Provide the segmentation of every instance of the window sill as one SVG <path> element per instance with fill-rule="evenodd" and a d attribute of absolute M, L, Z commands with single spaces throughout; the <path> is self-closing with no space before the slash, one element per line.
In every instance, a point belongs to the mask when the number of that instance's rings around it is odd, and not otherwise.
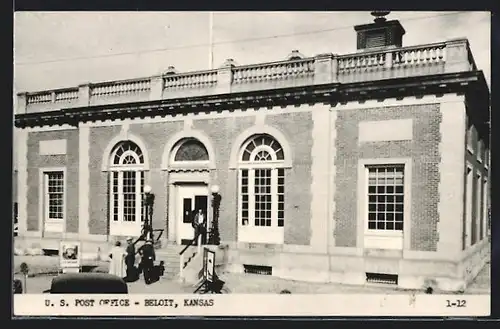
<path fill-rule="evenodd" d="M 44 230 L 45 232 L 49 232 L 62 233 L 63 231 L 63 220 L 61 219 L 55 219 L 57 220 L 51 219 L 46 219 L 44 225 Z"/>
<path fill-rule="evenodd" d="M 403 235 L 403 231 L 387 230 L 372 230 L 369 229 L 365 230 L 365 236 L 372 236 L 391 237 L 402 237 Z"/>
<path fill-rule="evenodd" d="M 378 249 L 399 250 L 403 250 L 403 237 L 401 233 L 399 236 L 395 235 L 390 236 L 386 235 L 369 235 L 365 234 L 364 239 L 364 249 Z"/>
<path fill-rule="evenodd" d="M 238 242 L 254 243 L 275 244 L 284 244 L 284 227 L 266 227 L 244 226 L 239 226 L 238 233 Z"/>
<path fill-rule="evenodd" d="M 473 154 L 474 153 L 472 147 L 471 146 L 467 146 L 467 151 L 471 154 Z"/>

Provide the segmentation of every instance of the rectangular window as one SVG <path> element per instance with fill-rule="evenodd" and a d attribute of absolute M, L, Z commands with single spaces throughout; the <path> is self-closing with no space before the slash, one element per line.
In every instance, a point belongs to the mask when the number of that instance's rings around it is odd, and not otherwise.
<path fill-rule="evenodd" d="M 256 169 L 254 173 L 254 185 L 255 209 L 254 207 L 255 214 L 254 218 L 255 226 L 271 226 L 272 212 L 272 205 L 271 182 L 271 169 Z"/>
<path fill-rule="evenodd" d="M 241 169 L 241 181 L 240 185 L 241 189 L 240 191 L 241 199 L 241 218 L 242 222 L 241 224 L 245 226 L 248 225 L 249 217 L 249 199 L 248 188 L 249 190 L 248 183 L 248 171 L 247 169 L 243 169 L 242 171 Z"/>
<path fill-rule="evenodd" d="M 482 215 L 481 202 L 482 186 L 482 182 L 481 175 L 476 175 L 475 186 L 475 207 L 474 216 L 472 224 L 471 231 L 472 238 L 471 245 L 473 245 L 478 242 L 481 238 L 481 228 L 480 228 L 482 220 L 481 215 Z"/>
<path fill-rule="evenodd" d="M 112 201 L 113 209 L 113 221 L 118 221 L 119 207 L 119 188 L 118 177 L 119 173 L 117 172 L 112 172 L 112 197 L 113 203 Z"/>
<path fill-rule="evenodd" d="M 283 227 L 285 216 L 285 170 L 281 168 L 272 169 L 270 168 L 256 168 L 254 169 L 240 169 L 238 190 L 239 194 L 238 208 L 240 225 L 254 227 Z"/>
<path fill-rule="evenodd" d="M 472 196 L 473 186 L 472 168 L 467 166 L 466 172 L 465 189 L 466 193 L 465 204 L 465 212 L 463 230 L 464 234 L 463 239 L 463 250 L 470 246 L 471 240 L 471 233 L 472 211 Z"/>
<path fill-rule="evenodd" d="M 477 160 L 482 163 L 483 161 L 483 141 L 481 140 L 479 140 L 477 146 Z"/>
<path fill-rule="evenodd" d="M 483 205 L 482 201 L 483 195 L 483 180 L 480 174 L 479 173 L 476 177 L 476 232 L 476 242 L 482 240 L 483 236 L 482 228 L 483 218 Z"/>
<path fill-rule="evenodd" d="M 45 205 L 46 207 L 47 219 L 52 220 L 62 220 L 64 217 L 64 173 L 61 171 L 56 171 L 52 172 L 45 172 L 46 201 Z"/>
<path fill-rule="evenodd" d="M 278 169 L 278 183 L 277 187 L 278 191 L 277 190 L 278 200 L 278 226 L 283 228 L 284 224 L 284 220 L 285 198 L 284 183 L 285 185 L 284 169 Z"/>
<path fill-rule="evenodd" d="M 468 128 L 466 132 L 467 140 L 467 150 L 471 153 L 473 153 L 473 146 L 472 148 L 473 142 L 473 125 L 469 124 Z"/>
<path fill-rule="evenodd" d="M 142 171 L 140 173 L 140 180 L 141 178 L 140 184 L 140 188 L 141 194 L 140 192 L 141 204 L 141 222 L 144 222 L 145 216 L 145 195 L 144 191 L 145 181 L 145 173 L 146 172 Z"/>
<path fill-rule="evenodd" d="M 14 202 L 13 213 L 14 220 L 14 224 L 17 224 L 18 222 L 18 202 Z"/>
<path fill-rule="evenodd" d="M 488 220 L 488 187 L 487 180 L 483 180 L 483 196 L 482 203 L 483 201 L 482 216 L 482 226 L 481 228 L 482 232 L 481 234 L 482 238 L 485 238 L 487 234 Z"/>
<path fill-rule="evenodd" d="M 122 219 L 126 222 L 135 221 L 136 211 L 136 171 L 123 171 L 123 196 L 124 202 L 123 212 L 124 218 Z"/>
<path fill-rule="evenodd" d="M 485 203 L 484 201 L 486 196 L 485 192 L 485 180 L 481 180 L 477 183 L 479 183 L 479 188 L 481 191 L 481 197 L 479 201 L 480 203 L 480 211 L 478 215 L 479 225 L 479 238 L 480 242 L 484 237 L 485 217 L 484 207 L 485 209 Z"/>
<path fill-rule="evenodd" d="M 397 165 L 395 166 L 371 166 L 367 167 L 368 171 L 368 230 L 374 230 L 403 231 L 404 215 L 404 165 Z"/>

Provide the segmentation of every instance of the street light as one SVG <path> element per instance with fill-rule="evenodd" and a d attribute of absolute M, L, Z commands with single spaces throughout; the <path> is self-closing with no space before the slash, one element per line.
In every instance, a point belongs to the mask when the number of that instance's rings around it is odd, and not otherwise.
<path fill-rule="evenodd" d="M 211 193 L 214 194 L 218 194 L 219 192 L 219 186 L 217 185 L 212 185 L 211 188 Z"/>
<path fill-rule="evenodd" d="M 146 240 L 150 239 L 153 240 L 152 218 L 154 199 L 154 195 L 155 194 L 151 193 L 152 189 L 150 185 L 145 185 L 143 189 L 145 196 L 144 195 L 145 201 L 144 199 L 145 207 L 145 215 L 143 229 L 143 236 Z"/>
<path fill-rule="evenodd" d="M 220 238 L 218 222 L 219 216 L 219 210 L 221 197 L 219 193 L 219 185 L 211 185 L 212 201 L 212 208 L 213 212 L 212 221 L 212 226 L 210 230 L 209 237 L 209 244 L 214 245 L 220 245 Z"/>

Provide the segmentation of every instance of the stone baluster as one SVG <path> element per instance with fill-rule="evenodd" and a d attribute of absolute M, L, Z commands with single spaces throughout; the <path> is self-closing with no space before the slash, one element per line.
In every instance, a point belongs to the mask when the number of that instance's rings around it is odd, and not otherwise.
<path fill-rule="evenodd" d="M 468 41 L 465 39 L 455 39 L 453 40 L 446 41 L 446 49 L 445 47 L 446 56 L 445 71 L 446 73 L 467 71 L 470 69 L 470 65 L 468 57 Z"/>
<path fill-rule="evenodd" d="M 336 56 L 330 53 L 320 54 L 315 56 L 314 63 L 314 84 L 324 84 L 338 82 L 337 75 L 338 68 L 337 64 L 337 60 Z"/>
<path fill-rule="evenodd" d="M 78 105 L 82 107 L 89 106 L 90 104 L 90 86 L 89 84 L 85 84 L 83 85 L 79 85 L 78 96 Z"/>
<path fill-rule="evenodd" d="M 393 66 L 393 52 L 386 52 L 385 55 L 385 60 L 384 67 L 387 69 L 391 69 Z"/>
<path fill-rule="evenodd" d="M 17 103 L 16 110 L 16 114 L 22 114 L 27 112 L 27 94 L 25 93 L 19 93 L 17 97 Z"/>
<path fill-rule="evenodd" d="M 151 86 L 149 95 L 149 99 L 152 100 L 157 100 L 161 99 L 163 95 L 164 85 L 164 80 L 162 76 L 158 76 L 154 76 L 152 77 L 150 82 Z"/>
<path fill-rule="evenodd" d="M 217 76 L 216 93 L 222 94 L 231 92 L 231 87 L 233 80 L 233 69 L 236 65 L 233 59 L 227 59 L 221 67 L 217 71 Z"/>

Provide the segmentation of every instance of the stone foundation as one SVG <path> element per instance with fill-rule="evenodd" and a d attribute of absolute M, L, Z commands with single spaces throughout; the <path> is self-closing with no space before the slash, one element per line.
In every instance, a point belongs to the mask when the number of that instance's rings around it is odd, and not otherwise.
<path fill-rule="evenodd" d="M 272 266 L 272 275 L 280 278 L 300 281 L 362 285 L 373 284 L 366 281 L 366 272 L 390 274 L 398 275 L 398 288 L 421 290 L 432 287 L 434 291 L 453 292 L 464 291 L 485 265 L 489 258 L 489 248 L 490 244 L 486 241 L 478 244 L 476 248 L 462 260 L 458 262 L 439 260 L 430 260 L 364 256 L 358 255 L 310 254 L 285 252 L 280 250 L 264 252 L 238 248 L 231 248 L 226 251 L 227 264 L 225 268 L 228 272 L 239 273 L 244 272 L 244 265 Z"/>

